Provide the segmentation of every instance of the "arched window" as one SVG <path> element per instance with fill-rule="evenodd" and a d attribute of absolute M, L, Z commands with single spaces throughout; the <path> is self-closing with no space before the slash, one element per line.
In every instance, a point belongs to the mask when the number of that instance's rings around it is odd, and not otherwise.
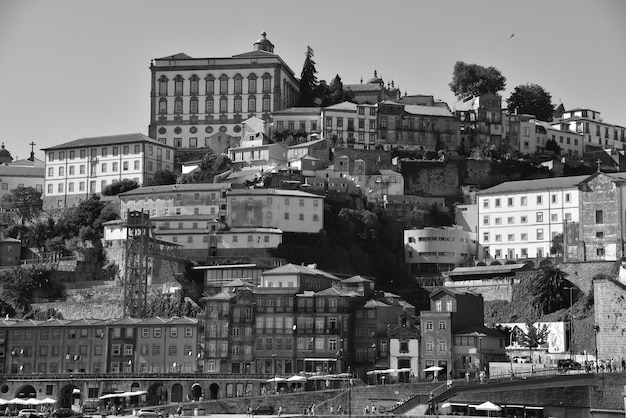
<path fill-rule="evenodd" d="M 224 113 L 228 112 L 228 101 L 226 96 L 222 96 L 221 98 L 220 96 L 220 107 L 219 111 L 222 113 Z"/>
<path fill-rule="evenodd" d="M 256 74 L 253 73 L 248 76 L 248 94 L 257 93 L 257 78 Z"/>
<path fill-rule="evenodd" d="M 215 78 L 211 75 L 207 75 L 209 76 L 205 77 L 206 87 L 206 93 L 207 95 L 211 95 L 214 94 L 215 90 L 214 89 L 214 84 Z"/>
<path fill-rule="evenodd" d="M 220 94 L 228 94 L 228 76 L 224 74 L 220 76 Z"/>
<path fill-rule="evenodd" d="M 234 99 L 234 112 L 237 113 L 241 113 L 242 109 L 242 100 L 241 96 L 236 96 Z"/>
<path fill-rule="evenodd" d="M 268 95 L 264 95 L 263 98 L 262 107 L 262 111 L 264 112 L 268 112 L 271 110 L 270 105 L 270 96 Z"/>
<path fill-rule="evenodd" d="M 214 101 L 212 97 L 207 97 L 205 103 L 205 113 L 210 114 L 214 113 Z"/>
<path fill-rule="evenodd" d="M 163 75 L 159 78 L 158 83 L 158 94 L 161 95 L 167 95 L 168 85 L 168 80 L 166 76 Z"/>
<path fill-rule="evenodd" d="M 243 76 L 242 78 L 241 74 L 237 74 L 233 77 L 234 81 L 234 94 L 241 94 L 242 92 L 242 82 Z"/>
<path fill-rule="evenodd" d="M 182 76 L 181 75 L 177 75 L 174 79 L 174 83 L 175 89 L 174 94 L 177 95 L 182 95 L 183 93 L 183 84 L 184 80 Z"/>
<path fill-rule="evenodd" d="M 167 99 L 163 97 L 159 99 L 159 114 L 167 114 Z"/>
<path fill-rule="evenodd" d="M 263 93 L 270 93 L 271 91 L 271 76 L 269 73 L 265 73 L 263 76 L 263 85 L 262 89 Z"/>
<path fill-rule="evenodd" d="M 198 98 L 194 96 L 190 98 L 190 113 L 194 114 L 198 113 Z"/>
<path fill-rule="evenodd" d="M 181 97 L 176 97 L 174 105 L 174 113 L 179 114 L 183 112 L 183 102 Z"/>
<path fill-rule="evenodd" d="M 256 106 L 256 97 L 254 96 L 249 96 L 248 101 L 248 112 L 253 113 L 254 113 L 257 111 Z"/>
<path fill-rule="evenodd" d="M 190 77 L 190 93 L 191 95 L 195 95 L 199 94 L 199 77 L 195 74 Z"/>

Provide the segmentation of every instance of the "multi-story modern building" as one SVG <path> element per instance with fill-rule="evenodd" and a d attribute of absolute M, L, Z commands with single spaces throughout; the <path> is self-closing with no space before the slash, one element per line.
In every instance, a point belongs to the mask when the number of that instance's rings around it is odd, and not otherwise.
<path fill-rule="evenodd" d="M 580 196 L 579 185 L 589 176 L 575 176 L 544 179 L 505 182 L 477 193 L 478 217 L 477 236 L 479 244 L 478 259 L 516 260 L 526 258 L 541 258 L 549 256 L 554 236 L 563 233 L 565 222 L 579 222 Z"/>
<path fill-rule="evenodd" d="M 377 106 L 374 104 L 357 104 L 350 102 L 343 102 L 322 109 L 322 124 L 323 138 L 331 142 L 333 146 L 367 150 L 372 149 L 377 145 L 377 134 L 376 130 L 377 122 Z"/>
<path fill-rule="evenodd" d="M 603 122 L 600 112 L 586 108 L 577 108 L 564 111 L 562 117 L 551 123 L 554 128 L 564 132 L 574 132 L 583 136 L 583 146 L 585 151 L 606 148 L 612 148 L 621 150 L 625 149 L 626 137 L 626 127 L 611 124 Z"/>
<path fill-rule="evenodd" d="M 406 104 L 392 101 L 386 101 L 378 104 L 378 137 L 381 144 L 385 145 L 386 149 L 392 146 L 415 150 L 420 149 L 427 150 L 452 149 L 456 150 L 459 144 L 459 132 L 460 122 L 450 111 L 447 107 Z"/>
<path fill-rule="evenodd" d="M 411 273 L 417 273 L 438 272 L 452 269 L 456 267 L 469 264 L 476 258 L 478 245 L 476 239 L 476 233 L 464 230 L 461 226 L 456 225 L 451 227 L 444 227 L 436 228 L 428 227 L 420 229 L 404 230 L 405 255 L 404 261 Z"/>
<path fill-rule="evenodd" d="M 174 171 L 174 153 L 172 148 L 139 133 L 110 136 L 83 138 L 44 149 L 45 155 L 45 181 L 43 205 L 44 209 L 63 208 L 78 205 L 81 201 L 86 200 L 92 195 L 101 193 L 107 186 L 125 179 L 133 180 L 141 185 L 152 179 L 155 172 L 162 170 Z"/>
<path fill-rule="evenodd" d="M 242 136 L 241 122 L 255 115 L 270 123 L 272 119 L 272 112 L 294 106 L 297 102 L 299 93 L 299 82 L 290 68 L 274 51 L 274 45 L 263 35 L 254 45 L 253 51 L 227 57 L 193 58 L 183 53 L 152 60 L 151 67 L 151 103 L 149 136 L 176 149 L 206 147 L 214 134 L 220 132 L 236 139 Z"/>
<path fill-rule="evenodd" d="M 313 194 L 296 190 L 266 189 L 235 189 L 228 192 L 227 205 L 227 220 L 229 226 L 233 228 L 250 227 L 277 228 L 284 232 L 318 233 L 324 226 L 323 196 Z"/>

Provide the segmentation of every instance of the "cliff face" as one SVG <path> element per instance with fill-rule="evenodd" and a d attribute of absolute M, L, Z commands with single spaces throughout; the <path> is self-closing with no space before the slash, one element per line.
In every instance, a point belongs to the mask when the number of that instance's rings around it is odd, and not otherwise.
<path fill-rule="evenodd" d="M 83 289 L 72 289 L 66 290 L 67 300 L 63 301 L 42 303 L 36 303 L 32 305 L 34 309 L 46 310 L 50 308 L 54 308 L 66 319 L 76 320 L 81 319 L 102 319 L 119 318 L 123 316 L 123 303 L 124 295 L 122 287 L 112 286 L 99 286 Z"/>

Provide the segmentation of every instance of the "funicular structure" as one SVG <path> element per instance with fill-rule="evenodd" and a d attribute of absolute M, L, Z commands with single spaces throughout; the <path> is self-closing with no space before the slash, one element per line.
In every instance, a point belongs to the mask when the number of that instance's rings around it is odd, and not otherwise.
<path fill-rule="evenodd" d="M 152 228 L 148 214 L 140 211 L 128 211 L 125 223 L 127 233 L 126 240 L 126 256 L 124 282 L 124 316 L 140 318 L 145 317 L 147 301 L 148 279 L 150 272 L 151 265 L 150 244 L 152 240 Z"/>

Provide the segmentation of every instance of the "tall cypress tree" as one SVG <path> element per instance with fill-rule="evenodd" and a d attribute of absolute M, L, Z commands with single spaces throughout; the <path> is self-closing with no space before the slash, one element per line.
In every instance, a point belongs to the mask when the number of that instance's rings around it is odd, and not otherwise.
<path fill-rule="evenodd" d="M 301 75 L 300 86 L 300 99 L 298 105 L 300 107 L 304 107 L 315 106 L 315 92 L 317 88 L 318 82 L 316 75 L 317 71 L 315 67 L 315 63 L 313 59 L 314 53 L 313 49 L 309 46 L 307 46 L 306 56 Z"/>

